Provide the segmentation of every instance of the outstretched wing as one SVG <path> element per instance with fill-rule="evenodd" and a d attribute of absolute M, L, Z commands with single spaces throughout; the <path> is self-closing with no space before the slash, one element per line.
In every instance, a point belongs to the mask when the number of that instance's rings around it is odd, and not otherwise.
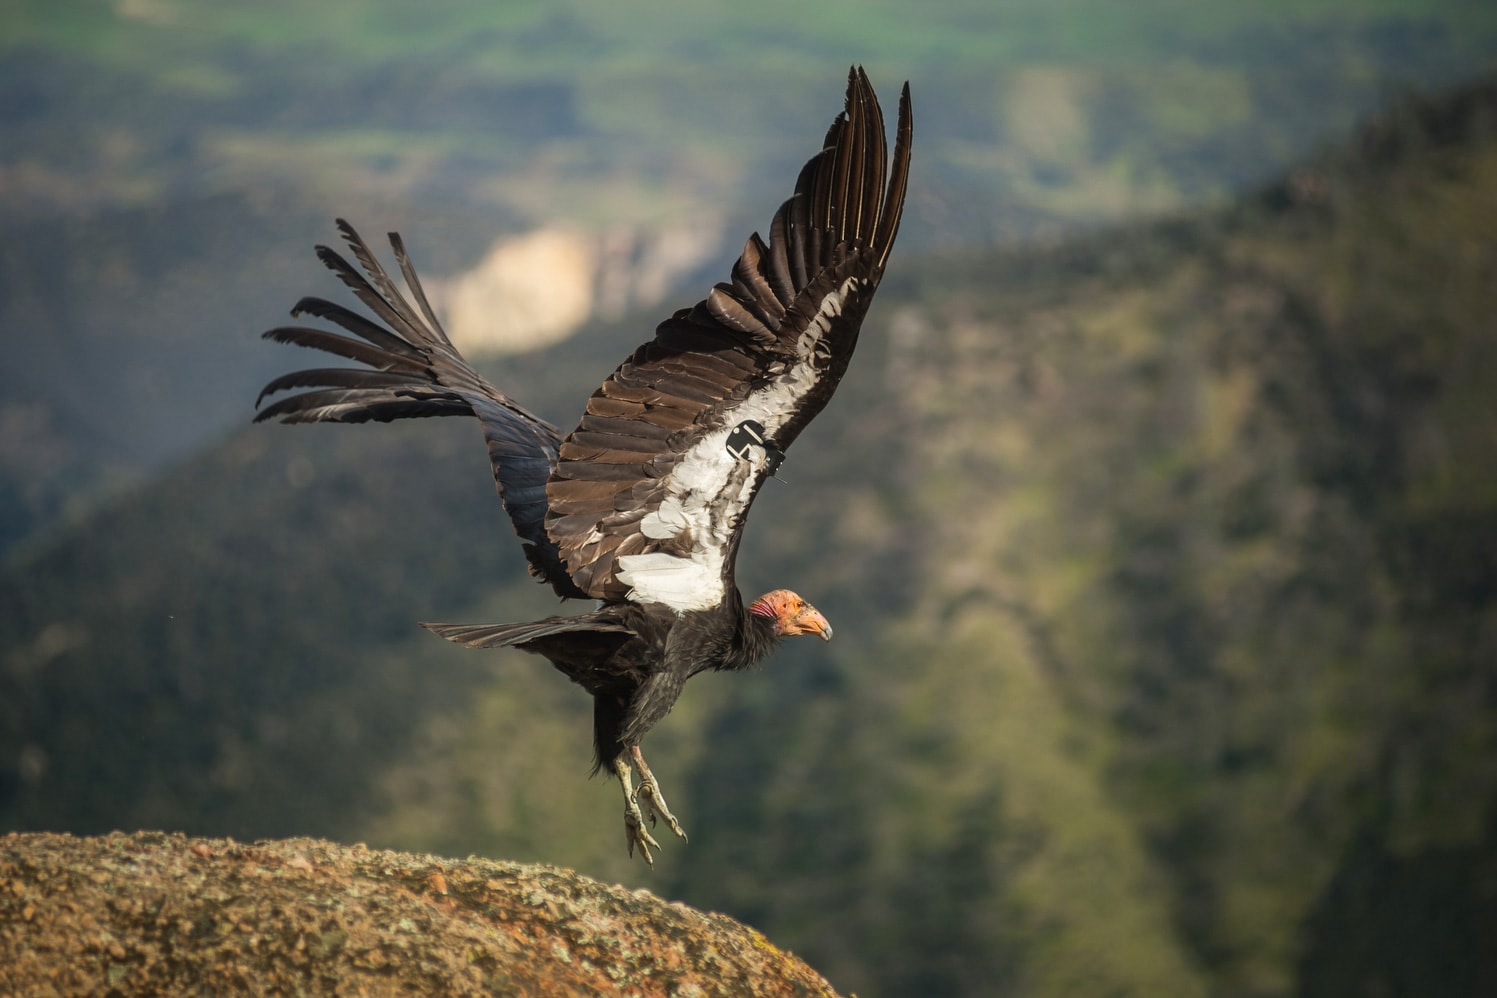
<path fill-rule="evenodd" d="M 862 320 L 884 270 L 899 225 L 910 162 L 911 118 L 908 85 L 902 91 L 892 169 L 888 166 L 882 113 L 864 71 L 850 72 L 845 111 L 830 127 L 821 152 L 802 169 L 794 194 L 774 216 L 767 245 L 756 232 L 748 240 L 728 282 L 717 284 L 705 300 L 659 325 L 655 339 L 637 349 L 590 398 L 582 422 L 561 444 L 558 463 L 546 487 L 550 505 L 545 525 L 576 585 L 593 598 L 662 603 L 680 612 L 715 607 L 729 590 L 739 535 L 754 496 L 803 428 L 825 406 L 851 359 Z"/>
<path fill-rule="evenodd" d="M 533 574 L 548 581 L 561 596 L 580 597 L 586 595 L 574 585 L 543 525 L 547 507 L 546 482 L 556 462 L 560 434 L 555 427 L 531 414 L 477 373 L 454 348 L 433 312 L 398 234 L 390 233 L 389 240 L 415 307 L 401 292 L 354 229 L 340 218 L 338 227 L 364 274 L 327 246 L 317 246 L 318 256 L 381 322 L 319 297 L 302 298 L 291 311 L 294 318 L 306 313 L 338 325 L 350 335 L 306 326 L 282 326 L 264 333 L 265 338 L 320 350 L 367 365 L 363 367 L 316 368 L 294 372 L 271 381 L 262 391 L 255 405 L 281 390 L 310 389 L 265 405 L 254 420 L 278 419 L 288 423 L 389 421 L 402 418 L 459 415 L 477 416 L 483 428 L 498 492 L 521 540 Z"/>

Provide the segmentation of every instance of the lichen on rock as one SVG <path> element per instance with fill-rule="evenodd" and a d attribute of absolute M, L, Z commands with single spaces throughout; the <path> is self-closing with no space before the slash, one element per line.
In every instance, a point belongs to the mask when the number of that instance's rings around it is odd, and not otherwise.
<path fill-rule="evenodd" d="M 566 869 L 469 858 L 460 861 L 303 839 L 239 842 L 154 832 L 91 837 L 19 832 L 0 837 L 0 996 L 191 993 L 536 995 L 837 996 L 833 988 L 807 965 L 731 918 L 664 901 L 647 891 L 604 885 Z"/>

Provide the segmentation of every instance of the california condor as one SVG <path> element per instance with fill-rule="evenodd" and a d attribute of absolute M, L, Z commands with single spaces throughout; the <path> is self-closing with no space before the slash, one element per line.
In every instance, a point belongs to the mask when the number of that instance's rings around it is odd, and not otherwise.
<path fill-rule="evenodd" d="M 322 350 L 367 366 L 302 370 L 271 381 L 255 404 L 282 390 L 308 389 L 264 405 L 255 420 L 359 422 L 424 416 L 475 415 L 483 428 L 498 492 L 522 542 L 531 573 L 564 597 L 599 601 L 592 612 L 525 623 L 493 625 L 422 624 L 434 633 L 473 648 L 515 647 L 543 656 L 594 697 L 595 773 L 608 767 L 624 788 L 626 844 L 651 864 L 658 845 L 644 825 L 658 818 L 685 839 L 641 753 L 640 740 L 674 705 L 686 680 L 707 669 L 736 670 L 754 665 L 788 635 L 833 633 L 825 617 L 794 592 L 780 588 L 746 603 L 734 583 L 734 565 L 745 519 L 756 495 L 805 426 L 824 407 L 847 368 L 867 308 L 883 274 L 898 228 L 906 191 L 912 132 L 908 84 L 902 91 L 892 164 L 888 163 L 882 111 L 862 69 L 849 74 L 845 106 L 771 222 L 767 244 L 756 232 L 748 240 L 731 274 L 694 307 L 676 312 L 592 394 L 577 429 L 565 437 L 480 376 L 454 349 L 429 303 L 398 235 L 388 237 L 409 293 L 402 293 L 351 225 L 337 224 L 363 273 L 325 245 L 316 254 L 373 313 L 373 319 L 318 297 L 303 298 L 291 312 L 331 321 L 342 333 L 298 325 L 271 329 L 265 338 Z"/>

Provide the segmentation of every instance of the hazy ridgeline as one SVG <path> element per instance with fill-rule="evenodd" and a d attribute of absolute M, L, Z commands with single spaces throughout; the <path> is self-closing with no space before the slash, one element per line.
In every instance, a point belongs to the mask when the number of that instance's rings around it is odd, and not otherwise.
<path fill-rule="evenodd" d="M 1348 123 L 1390 90 L 1348 66 L 1424 83 L 1479 70 L 1483 22 L 1323 12 L 1302 22 L 1180 20 L 1167 44 L 1147 3 L 1132 30 L 1010 17 L 1028 50 L 947 29 L 948 56 L 925 54 L 889 11 L 867 16 L 860 53 L 819 20 L 805 28 L 806 58 L 779 47 L 753 88 L 734 81 L 753 60 L 652 10 L 660 48 L 691 55 L 626 72 L 627 25 L 559 14 L 478 32 L 448 17 L 397 46 L 400 25 L 375 19 L 356 40 L 303 24 L 324 58 L 238 23 L 175 32 L 184 48 L 152 74 L 100 26 L 36 20 L 0 65 L 14 96 L 0 108 L 8 144 L 0 235 L 0 310 L 18 376 L 0 411 L 0 828 L 90 831 L 155 827 L 240 837 L 315 834 L 384 846 L 561 863 L 741 917 L 858 994 L 1481 994 L 1493 988 L 1497 475 L 1497 83 L 1396 101 L 1348 140 Z M 462 271 L 497 234 L 555 222 L 642 230 L 699 219 L 722 234 L 713 280 L 751 227 L 762 227 L 841 92 L 840 65 L 857 58 L 884 92 L 912 78 L 917 124 L 915 201 L 848 378 L 753 511 L 739 569 L 746 587 L 792 584 L 836 624 L 831 645 L 790 648 L 761 673 L 699 681 L 649 744 L 692 842 L 668 845 L 653 876 L 624 858 L 613 790 L 588 780 L 588 701 L 536 659 L 455 649 L 415 628 L 416 619 L 521 619 L 556 607 L 524 571 L 491 487 L 477 427 L 457 420 L 375 427 L 245 427 L 257 385 L 306 358 L 255 340 L 300 294 L 335 291 L 307 250 L 344 213 L 370 231 L 399 226 L 433 274 Z M 486 373 L 559 424 L 665 311 L 701 297 L 700 281 L 655 309 L 595 322 L 558 346 L 483 363 Z M 671 103 L 691 72 L 701 105 Z M 713 138 L 714 101 L 733 134 Z M 504 63 L 504 45 L 541 53 Z"/>

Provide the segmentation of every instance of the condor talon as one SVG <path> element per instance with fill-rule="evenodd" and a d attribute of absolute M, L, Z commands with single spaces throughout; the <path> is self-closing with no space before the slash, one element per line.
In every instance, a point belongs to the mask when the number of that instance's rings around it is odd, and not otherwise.
<path fill-rule="evenodd" d="M 644 826 L 644 818 L 637 800 L 638 792 L 632 788 L 629 765 L 620 756 L 614 760 L 613 768 L 623 790 L 625 803 L 625 825 L 626 845 L 631 859 L 636 847 L 647 864 L 653 867 L 653 858 L 651 850 L 660 848 L 658 843 Z"/>
<path fill-rule="evenodd" d="M 636 744 L 630 747 L 634 763 L 640 774 L 640 786 L 635 793 L 636 797 L 645 799 L 653 827 L 657 814 L 664 819 L 673 833 L 684 841 L 688 838 L 681 825 L 669 809 L 655 777 L 645 761 L 640 747 Z"/>

